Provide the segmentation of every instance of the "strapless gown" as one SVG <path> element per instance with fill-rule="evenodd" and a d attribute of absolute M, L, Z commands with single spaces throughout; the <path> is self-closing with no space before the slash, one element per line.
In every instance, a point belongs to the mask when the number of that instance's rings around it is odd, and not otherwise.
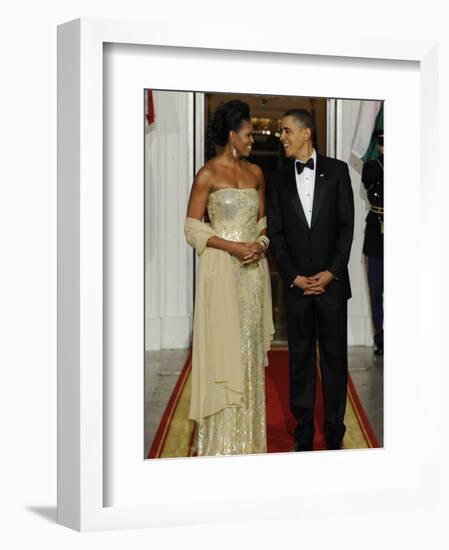
<path fill-rule="evenodd" d="M 257 262 L 243 266 L 232 256 L 240 319 L 241 347 L 241 364 L 244 388 L 243 399 L 239 406 L 228 407 L 208 417 L 197 425 L 195 441 L 196 453 L 200 455 L 223 455 L 257 453 L 265 453 L 267 448 L 266 437 L 264 359 L 263 324 L 263 303 L 264 281 L 263 270 Z M 227 189 L 218 190 L 210 194 L 208 200 L 208 210 L 211 226 L 218 235 L 226 240 L 253 242 L 257 237 L 258 192 L 254 189 Z"/>

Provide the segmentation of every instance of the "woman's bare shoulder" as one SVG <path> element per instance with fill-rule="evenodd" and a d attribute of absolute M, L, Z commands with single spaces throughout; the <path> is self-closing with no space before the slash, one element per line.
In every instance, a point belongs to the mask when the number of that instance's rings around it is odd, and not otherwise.
<path fill-rule="evenodd" d="M 218 162 L 214 156 L 214 158 L 206 162 L 202 168 L 198 172 L 195 178 L 195 183 L 197 182 L 201 185 L 206 185 L 212 188 L 221 183 L 219 182 L 223 182 L 223 178 L 226 177 L 226 173 L 219 161 Z"/>
<path fill-rule="evenodd" d="M 215 158 L 213 158 L 206 162 L 200 169 L 197 173 L 197 176 L 200 176 L 201 178 L 210 177 L 214 176 L 218 171 L 219 173 L 220 168 Z"/>
<path fill-rule="evenodd" d="M 195 183 L 201 186 L 210 185 L 213 178 L 216 172 L 216 169 L 214 165 L 211 161 L 208 161 L 200 168 L 196 174 L 195 179 Z"/>

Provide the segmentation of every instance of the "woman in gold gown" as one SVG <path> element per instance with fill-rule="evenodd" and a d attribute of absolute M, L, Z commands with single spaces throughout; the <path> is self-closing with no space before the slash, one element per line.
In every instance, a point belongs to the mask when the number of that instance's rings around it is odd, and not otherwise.
<path fill-rule="evenodd" d="M 223 151 L 204 165 L 196 175 L 189 200 L 185 229 L 187 241 L 195 248 L 200 259 L 199 273 L 197 282 L 193 330 L 191 418 L 196 421 L 195 449 L 198 456 L 242 454 L 267 452 L 266 433 L 264 368 L 267 364 L 267 352 L 274 332 L 271 307 L 271 294 L 268 266 L 264 253 L 269 243 L 266 232 L 264 177 L 261 169 L 247 160 L 254 142 L 248 104 L 237 99 L 221 105 L 215 112 L 212 127 L 216 143 L 223 146 Z M 203 221 L 207 209 L 209 224 Z"/>

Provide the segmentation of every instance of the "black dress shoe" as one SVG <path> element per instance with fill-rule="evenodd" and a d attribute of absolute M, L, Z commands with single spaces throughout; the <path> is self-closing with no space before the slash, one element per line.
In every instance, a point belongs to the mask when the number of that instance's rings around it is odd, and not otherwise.
<path fill-rule="evenodd" d="M 383 356 L 383 346 L 377 346 L 374 350 L 374 354 L 378 356 Z"/>
<path fill-rule="evenodd" d="M 342 441 L 328 441 L 327 443 L 326 441 L 326 446 L 327 450 L 338 450 L 342 449 Z"/>
<path fill-rule="evenodd" d="M 312 451 L 313 449 L 313 444 L 303 444 L 295 443 L 291 449 L 290 448 L 290 452 L 295 452 Z"/>

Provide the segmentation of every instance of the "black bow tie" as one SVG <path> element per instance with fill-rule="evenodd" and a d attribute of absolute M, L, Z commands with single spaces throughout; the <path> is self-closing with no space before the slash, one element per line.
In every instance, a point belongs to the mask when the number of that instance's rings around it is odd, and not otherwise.
<path fill-rule="evenodd" d="M 314 168 L 314 162 L 313 158 L 309 158 L 306 163 L 303 163 L 297 160 L 295 163 L 296 167 L 296 170 L 298 174 L 301 174 L 304 168 L 306 167 L 311 169 L 312 171 Z"/>

